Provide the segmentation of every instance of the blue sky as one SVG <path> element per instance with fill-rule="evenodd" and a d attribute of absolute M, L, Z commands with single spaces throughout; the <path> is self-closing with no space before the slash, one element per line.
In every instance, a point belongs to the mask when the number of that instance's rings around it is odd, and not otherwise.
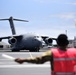
<path fill-rule="evenodd" d="M 76 0 L 1 0 L 0 3 L 0 18 L 10 18 L 8 17 L 13 16 L 15 18 L 23 19 L 26 20 L 30 21 L 26 23 L 27 22 L 18 22 L 14 21 L 16 32 L 16 34 L 20 34 L 33 33 L 45 36 L 46 35 L 50 37 L 56 37 L 61 33 L 66 33 L 66 29 L 67 30 L 67 34 L 69 38 L 69 39 L 73 39 L 74 37 L 75 35 L 76 37 L 76 29 L 75 25 L 76 17 Z M 9 24 L 9 22 L 7 21 L 0 21 L 0 36 L 5 36 L 12 35 L 11 30 Z"/>

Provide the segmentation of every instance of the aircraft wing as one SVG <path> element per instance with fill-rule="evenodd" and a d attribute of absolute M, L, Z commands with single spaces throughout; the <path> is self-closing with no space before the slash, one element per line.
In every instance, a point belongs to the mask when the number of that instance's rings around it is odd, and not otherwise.
<path fill-rule="evenodd" d="M 43 40 L 46 44 L 47 45 L 52 45 L 53 41 L 54 39 L 56 42 L 57 38 L 53 38 L 48 36 L 41 36 Z"/>
<path fill-rule="evenodd" d="M 19 37 L 23 35 L 10 35 L 12 36 L 8 36 L 0 37 L 0 41 L 3 39 L 7 39 L 15 37 Z"/>
<path fill-rule="evenodd" d="M 55 38 L 47 36 L 41 36 L 43 39 L 44 41 L 47 37 L 48 39 L 57 40 L 57 38 Z"/>

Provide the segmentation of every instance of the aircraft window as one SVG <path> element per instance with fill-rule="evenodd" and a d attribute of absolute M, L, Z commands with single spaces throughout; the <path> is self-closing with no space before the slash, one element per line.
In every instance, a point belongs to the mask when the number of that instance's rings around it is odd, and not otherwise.
<path fill-rule="evenodd" d="M 35 38 L 39 38 L 39 36 L 34 36 Z"/>

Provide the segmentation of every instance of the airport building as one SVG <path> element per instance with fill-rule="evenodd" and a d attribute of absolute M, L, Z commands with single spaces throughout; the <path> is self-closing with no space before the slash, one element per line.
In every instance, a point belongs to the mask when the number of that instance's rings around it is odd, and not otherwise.
<path fill-rule="evenodd" d="M 69 44 L 68 47 L 72 47 L 76 48 L 76 37 L 74 37 L 74 40 L 69 40 Z"/>
<path fill-rule="evenodd" d="M 0 49 L 4 50 L 5 49 L 9 49 L 10 47 L 10 45 L 4 42 L 0 42 Z"/>

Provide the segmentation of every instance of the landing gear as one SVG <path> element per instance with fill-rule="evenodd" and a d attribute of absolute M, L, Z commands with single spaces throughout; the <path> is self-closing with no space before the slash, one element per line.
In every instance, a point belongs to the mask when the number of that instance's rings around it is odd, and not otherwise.
<path fill-rule="evenodd" d="M 20 50 L 18 49 L 12 49 L 12 52 L 20 52 Z"/>

